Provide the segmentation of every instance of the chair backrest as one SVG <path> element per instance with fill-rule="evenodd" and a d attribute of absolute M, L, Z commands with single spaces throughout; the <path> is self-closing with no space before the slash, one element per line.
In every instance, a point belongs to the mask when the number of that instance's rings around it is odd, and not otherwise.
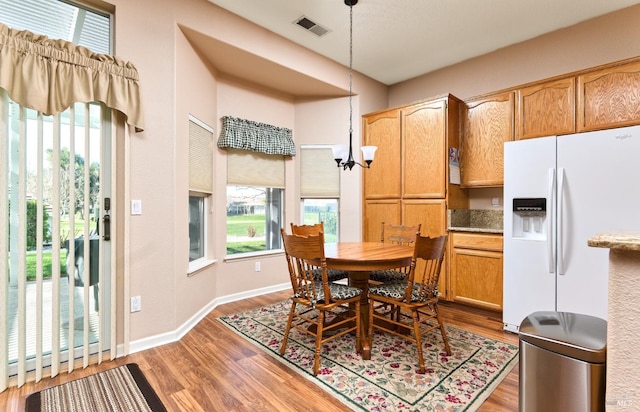
<path fill-rule="evenodd" d="M 296 225 L 292 222 L 291 225 L 292 234 L 302 236 L 317 235 L 321 232 L 325 233 L 324 232 L 324 228 L 323 222 L 318 223 L 310 225 L 305 224 L 301 225 Z"/>
<path fill-rule="evenodd" d="M 413 226 L 393 225 L 382 222 L 381 227 L 381 242 L 386 243 L 394 243 L 408 245 L 414 242 L 417 235 L 419 235 L 421 228 L 421 224 Z"/>
<path fill-rule="evenodd" d="M 314 276 L 314 272 L 322 271 L 322 289 L 327 302 L 331 300 L 331 296 L 328 284 L 326 261 L 324 251 L 324 234 L 322 231 L 315 235 L 303 236 L 293 234 L 289 235 L 281 228 L 282 238 L 292 286 L 294 294 L 297 298 L 308 300 L 315 303 L 318 299 Z"/>
<path fill-rule="evenodd" d="M 420 302 L 437 297 L 438 289 L 438 284 L 445 253 L 447 241 L 447 235 L 434 238 L 419 235 L 415 237 L 414 253 L 409 280 L 408 297 L 412 293 L 411 289 L 419 286 L 418 294 Z M 414 295 L 416 290 L 413 290 Z"/>

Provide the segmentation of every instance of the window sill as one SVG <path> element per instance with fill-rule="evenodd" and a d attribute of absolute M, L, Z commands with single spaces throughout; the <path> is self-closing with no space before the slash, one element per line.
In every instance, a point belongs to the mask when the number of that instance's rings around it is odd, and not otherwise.
<path fill-rule="evenodd" d="M 187 276 L 189 277 L 193 276 L 202 270 L 213 265 L 218 262 L 217 261 L 217 260 L 200 259 L 189 263 L 189 267 L 187 272 Z"/>
<path fill-rule="evenodd" d="M 283 249 L 277 249 L 275 250 L 264 251 L 256 252 L 244 253 L 225 256 L 224 260 L 225 262 L 243 260 L 264 256 L 272 256 L 285 254 Z"/>

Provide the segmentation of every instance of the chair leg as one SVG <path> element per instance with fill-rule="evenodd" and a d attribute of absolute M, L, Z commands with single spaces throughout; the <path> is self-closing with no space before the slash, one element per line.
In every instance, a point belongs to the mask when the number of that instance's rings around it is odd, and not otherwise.
<path fill-rule="evenodd" d="M 367 334 L 368 340 L 366 344 L 369 348 L 373 348 L 373 335 L 374 313 L 374 308 L 375 302 L 372 298 L 369 301 L 369 317 L 368 315 L 369 322 Z"/>
<path fill-rule="evenodd" d="M 314 362 L 314 366 L 313 371 L 314 375 L 317 375 L 319 369 L 321 348 L 322 344 L 323 328 L 324 324 L 325 312 L 320 310 L 319 315 L 316 337 L 316 344 Z"/>
<path fill-rule="evenodd" d="M 361 353 L 363 345 L 362 344 L 362 339 L 363 335 L 361 329 L 361 315 L 360 317 L 361 307 L 359 299 L 355 304 L 356 327 L 355 331 L 356 335 L 356 353 Z"/>
<path fill-rule="evenodd" d="M 440 330 L 443 340 L 445 348 L 445 351 L 448 356 L 450 356 L 452 352 L 449 344 L 444 325 L 441 319 L 437 305 L 438 304 L 434 304 L 433 306 L 433 310 L 436 316 L 436 317 Z"/>
<path fill-rule="evenodd" d="M 422 346 L 420 332 L 420 324 L 418 315 L 417 310 L 413 309 L 411 312 L 413 322 L 414 330 L 414 334 L 417 347 L 417 351 L 419 363 L 420 372 L 425 374 L 425 364 L 424 362 Z"/>
<path fill-rule="evenodd" d="M 287 323 L 285 331 L 283 337 L 283 339 L 280 350 L 280 354 L 283 355 L 285 351 L 293 319 L 295 313 L 296 303 L 295 301 L 292 301 L 292 303 Z"/>

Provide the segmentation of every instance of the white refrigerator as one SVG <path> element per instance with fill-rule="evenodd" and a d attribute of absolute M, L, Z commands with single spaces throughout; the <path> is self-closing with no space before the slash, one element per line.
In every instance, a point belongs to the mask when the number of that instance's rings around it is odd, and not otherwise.
<path fill-rule="evenodd" d="M 531 139 L 504 143 L 504 256 L 503 320 L 505 330 L 517 332 L 523 319 L 535 311 L 554 311 L 580 313 L 607 319 L 608 249 L 588 247 L 587 240 L 602 232 L 640 231 L 640 125 L 587 133 Z"/>

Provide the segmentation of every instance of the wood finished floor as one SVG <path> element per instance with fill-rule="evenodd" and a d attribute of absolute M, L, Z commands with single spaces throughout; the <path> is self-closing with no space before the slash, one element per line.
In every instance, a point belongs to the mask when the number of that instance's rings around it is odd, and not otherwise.
<path fill-rule="evenodd" d="M 64 373 L 53 379 L 45 379 L 37 384 L 31 382 L 18 389 L 12 388 L 0 394 L 0 411 L 24 411 L 25 398 L 32 393 L 65 382 L 128 363 L 137 363 L 143 371 L 169 411 L 346 411 L 351 410 L 315 385 L 233 332 L 216 320 L 217 317 L 284 300 L 288 297 L 290 292 L 284 291 L 219 306 L 178 342 L 165 345 L 76 371 L 70 374 Z M 441 310 L 445 323 L 482 335 L 514 344 L 518 343 L 517 335 L 503 332 L 500 316 L 491 312 L 478 310 L 448 303 L 441 303 Z M 518 411 L 518 365 L 512 371 L 478 410 L 484 412 Z"/>

